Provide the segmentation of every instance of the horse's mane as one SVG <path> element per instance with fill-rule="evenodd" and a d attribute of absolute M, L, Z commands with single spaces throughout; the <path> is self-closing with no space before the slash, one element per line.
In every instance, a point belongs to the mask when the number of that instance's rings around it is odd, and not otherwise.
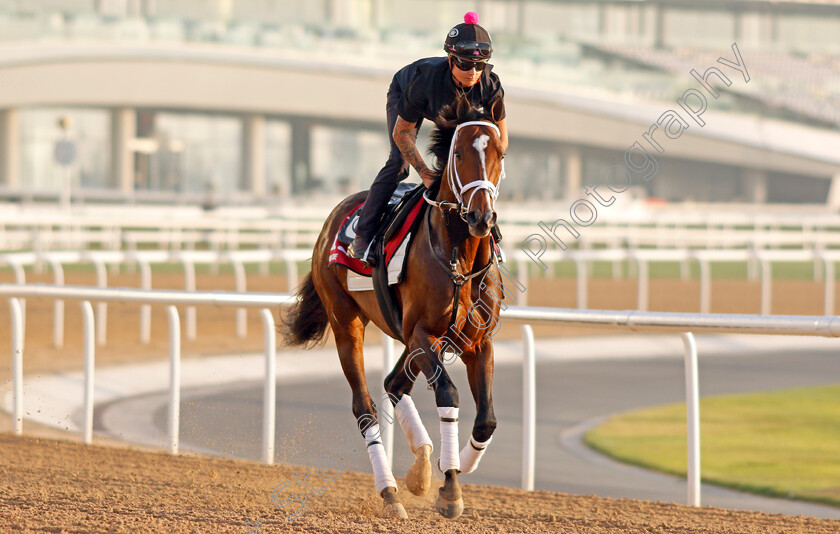
<path fill-rule="evenodd" d="M 481 106 L 475 107 L 461 94 L 453 104 L 444 107 L 435 120 L 436 128 L 431 134 L 431 141 L 427 152 L 434 156 L 436 161 L 431 171 L 438 177 L 442 176 L 448 160 L 450 146 L 456 129 L 458 125 L 465 122 L 481 120 L 493 122 L 490 111 Z"/>

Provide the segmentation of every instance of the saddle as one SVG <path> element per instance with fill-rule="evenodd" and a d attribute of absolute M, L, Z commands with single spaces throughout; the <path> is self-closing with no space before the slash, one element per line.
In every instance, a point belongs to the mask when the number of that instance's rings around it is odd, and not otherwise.
<path fill-rule="evenodd" d="M 338 232 L 330 252 L 329 264 L 339 264 L 348 268 L 348 289 L 352 291 L 373 290 L 388 326 L 402 342 L 402 311 L 398 300 L 393 293 L 391 286 L 402 281 L 405 263 L 412 239 L 416 234 L 427 204 L 421 199 L 425 188 L 422 184 L 400 183 L 388 203 L 379 224 L 379 229 L 372 242 L 371 255 L 373 267 L 368 267 L 358 260 L 350 257 L 346 254 L 347 248 L 355 237 L 354 229 L 358 221 L 359 211 L 363 203 L 356 206 L 346 218 Z"/>

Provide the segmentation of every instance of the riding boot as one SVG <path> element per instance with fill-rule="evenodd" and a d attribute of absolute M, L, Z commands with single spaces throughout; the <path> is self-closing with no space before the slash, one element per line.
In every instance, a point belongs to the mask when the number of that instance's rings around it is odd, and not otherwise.
<path fill-rule="evenodd" d="M 383 180 L 372 183 L 367 199 L 360 209 L 359 219 L 355 229 L 356 237 L 348 249 L 348 255 L 360 260 L 372 267 L 374 263 L 372 252 L 373 239 L 378 229 L 381 217 L 390 198 L 397 187 L 397 182 Z"/>

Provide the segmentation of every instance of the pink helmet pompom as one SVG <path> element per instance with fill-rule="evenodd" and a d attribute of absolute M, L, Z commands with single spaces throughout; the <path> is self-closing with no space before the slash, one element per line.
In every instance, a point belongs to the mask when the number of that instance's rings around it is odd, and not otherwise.
<path fill-rule="evenodd" d="M 464 22 L 467 24 L 478 24 L 479 20 L 479 16 L 476 12 L 470 11 L 471 12 L 467 12 L 464 16 Z"/>

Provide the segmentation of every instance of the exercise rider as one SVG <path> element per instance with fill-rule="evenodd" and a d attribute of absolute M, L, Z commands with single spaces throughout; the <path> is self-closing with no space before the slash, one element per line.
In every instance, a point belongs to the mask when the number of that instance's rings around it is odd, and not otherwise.
<path fill-rule="evenodd" d="M 482 106 L 489 110 L 493 101 L 504 96 L 504 92 L 498 76 L 488 62 L 493 50 L 490 35 L 478 22 L 478 14 L 469 11 L 464 18 L 464 22 L 451 29 L 444 42 L 445 57 L 424 58 L 404 67 L 395 74 L 387 93 L 386 116 L 391 148 L 389 158 L 371 185 L 368 196 L 361 210 L 354 240 L 347 251 L 350 256 L 368 263 L 373 239 L 383 210 L 399 182 L 409 175 L 408 164 L 415 168 L 427 188 L 432 186 L 437 178 L 426 165 L 416 147 L 416 138 L 423 119 L 434 120 L 445 106 L 453 104 L 459 95 L 464 95 L 475 107 Z M 508 140 L 505 117 L 498 124 L 503 150 L 507 150 Z"/>

